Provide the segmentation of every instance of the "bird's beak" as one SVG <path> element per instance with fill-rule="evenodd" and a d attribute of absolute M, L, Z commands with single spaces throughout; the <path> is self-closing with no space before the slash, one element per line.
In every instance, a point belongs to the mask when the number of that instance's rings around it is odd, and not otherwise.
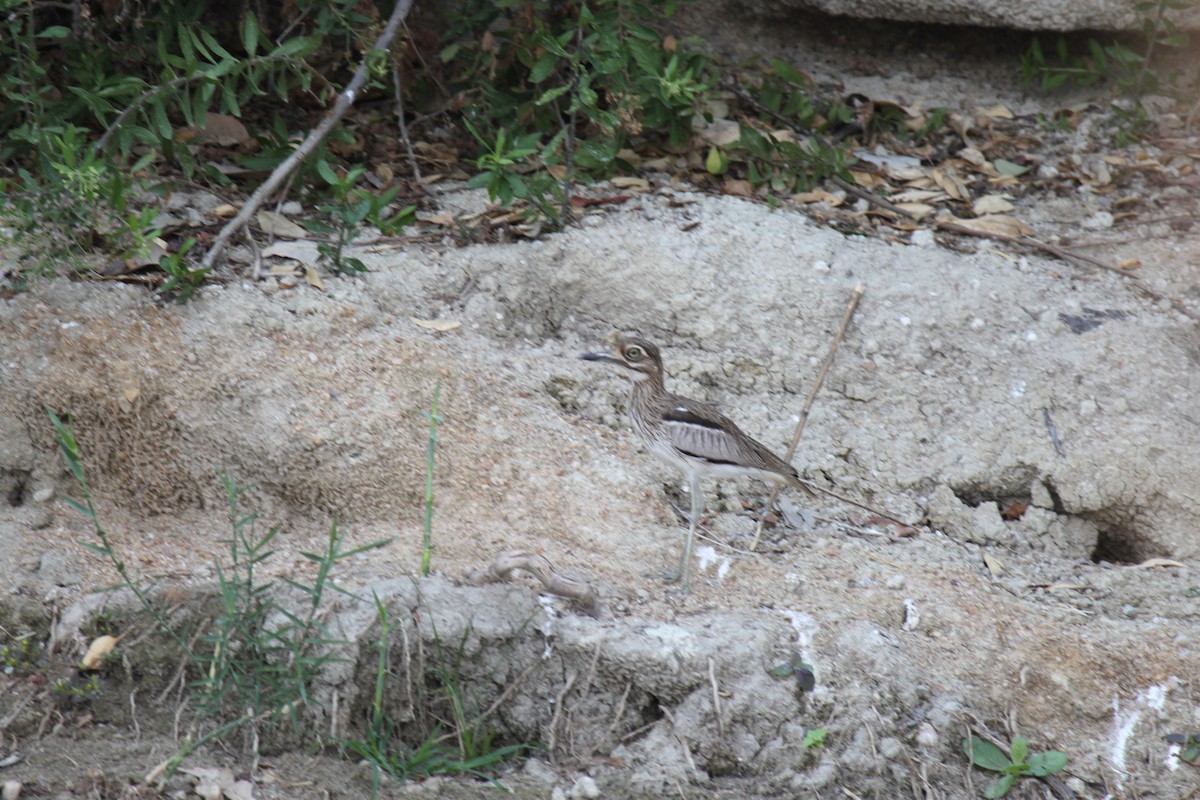
<path fill-rule="evenodd" d="M 608 353 L 596 352 L 580 354 L 579 359 L 589 361 L 595 361 L 615 363 L 620 363 L 618 360 Z"/>

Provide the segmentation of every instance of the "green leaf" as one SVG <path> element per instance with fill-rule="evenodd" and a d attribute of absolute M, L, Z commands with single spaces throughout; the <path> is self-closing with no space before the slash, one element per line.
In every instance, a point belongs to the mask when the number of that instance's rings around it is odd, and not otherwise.
<path fill-rule="evenodd" d="M 984 792 L 984 797 L 990 800 L 994 800 L 1005 796 L 1016 782 L 1018 776 L 1007 774 L 1000 777 L 986 788 Z"/>
<path fill-rule="evenodd" d="M 242 28 L 241 32 L 243 45 L 247 55 L 253 57 L 256 53 L 259 40 L 259 28 L 256 16 L 253 12 L 247 11 L 243 20 Z"/>
<path fill-rule="evenodd" d="M 807 729 L 801 742 L 802 746 L 806 748 L 819 747 L 823 746 L 825 742 L 827 731 L 825 728 Z"/>
<path fill-rule="evenodd" d="M 535 102 L 535 106 L 542 106 L 551 102 L 555 99 L 567 93 L 571 89 L 571 85 L 563 85 L 549 89 L 543 93 Z"/>
<path fill-rule="evenodd" d="M 1028 760 L 1029 773 L 1035 776 L 1040 777 L 1053 774 L 1063 769 L 1068 761 L 1068 757 L 1065 753 L 1058 751 L 1048 751 L 1033 755 Z"/>
<path fill-rule="evenodd" d="M 64 26 L 58 25 L 47 27 L 38 33 L 36 38 L 55 39 L 67 38 L 71 33 L 70 29 Z"/>
<path fill-rule="evenodd" d="M 1013 739 L 1010 750 L 1010 759 L 1013 764 L 1025 764 L 1028 754 L 1028 740 L 1024 737 L 1018 736 Z"/>
<path fill-rule="evenodd" d="M 998 772 L 1003 770 L 1011 764 L 1010 759 L 996 745 L 976 737 L 962 739 L 963 751 L 976 766 Z"/>
<path fill-rule="evenodd" d="M 448 46 L 442 49 L 439 54 L 439 58 L 443 63 L 447 63 L 453 60 L 461 48 L 459 42 Z"/>
<path fill-rule="evenodd" d="M 308 36 L 303 36 L 290 39 L 284 42 L 277 47 L 270 53 L 270 57 L 275 58 L 295 57 L 305 55 L 314 50 L 320 41 L 318 37 Z"/>
<path fill-rule="evenodd" d="M 330 186 L 338 186 L 341 181 L 326 160 L 321 159 L 316 162 L 316 170 L 319 176 Z"/>
<path fill-rule="evenodd" d="M 542 83 L 553 71 L 558 62 L 559 55 L 549 51 L 545 51 L 535 63 L 530 72 L 530 81 L 535 84 Z"/>
<path fill-rule="evenodd" d="M 491 180 L 493 173 L 489 171 L 490 172 L 481 172 L 471 178 L 467 183 L 467 188 L 474 189 L 483 188 L 487 186 Z"/>

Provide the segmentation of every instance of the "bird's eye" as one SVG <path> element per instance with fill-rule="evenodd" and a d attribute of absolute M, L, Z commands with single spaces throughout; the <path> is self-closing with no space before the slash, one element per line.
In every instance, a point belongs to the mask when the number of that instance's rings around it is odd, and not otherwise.
<path fill-rule="evenodd" d="M 644 350 L 636 345 L 632 345 L 625 348 L 623 355 L 626 360 L 632 363 L 640 362 L 645 356 Z"/>

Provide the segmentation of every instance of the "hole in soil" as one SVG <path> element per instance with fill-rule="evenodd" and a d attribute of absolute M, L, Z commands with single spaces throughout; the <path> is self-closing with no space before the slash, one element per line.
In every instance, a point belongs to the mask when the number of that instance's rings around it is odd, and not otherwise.
<path fill-rule="evenodd" d="M 1125 526 L 1099 527 L 1097 544 L 1090 557 L 1093 563 L 1107 562 L 1114 564 L 1137 564 L 1157 554 L 1146 553 L 1133 530 Z"/>
<path fill-rule="evenodd" d="M 6 475 L 0 485 L 4 487 L 4 492 L 8 505 L 12 507 L 24 506 L 31 473 L 24 471 L 11 471 Z"/>
<path fill-rule="evenodd" d="M 658 697 L 651 695 L 641 709 L 642 726 L 646 726 L 658 721 L 664 717 L 661 703 Z"/>

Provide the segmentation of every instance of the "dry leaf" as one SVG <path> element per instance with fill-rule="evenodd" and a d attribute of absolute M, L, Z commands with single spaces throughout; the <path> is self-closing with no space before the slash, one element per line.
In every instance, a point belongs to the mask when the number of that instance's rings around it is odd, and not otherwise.
<path fill-rule="evenodd" d="M 939 168 L 935 168 L 932 173 L 932 178 L 935 184 L 944 191 L 951 198 L 958 201 L 964 201 L 969 195 L 969 191 L 965 182 L 956 175 Z"/>
<path fill-rule="evenodd" d="M 140 395 L 140 389 L 137 387 L 129 387 L 122 390 L 122 396 L 130 404 L 134 403 Z"/>
<path fill-rule="evenodd" d="M 989 215 L 971 219 L 956 218 L 942 221 L 981 235 L 990 236 L 1017 237 L 1031 235 L 1033 231 L 1029 226 L 1014 217 L 1006 215 Z"/>
<path fill-rule="evenodd" d="M 984 155 L 977 148 L 971 147 L 965 147 L 959 151 L 958 155 L 961 159 L 978 168 L 986 168 L 990 170 L 991 166 Z"/>
<path fill-rule="evenodd" d="M 614 187 L 624 189 L 632 189 L 642 191 L 647 191 L 651 188 L 647 179 L 639 177 L 625 176 L 616 176 L 610 179 L 610 182 Z"/>
<path fill-rule="evenodd" d="M 893 195 L 890 199 L 897 205 L 934 202 L 947 199 L 947 195 L 943 192 L 939 191 L 917 190 L 906 190 Z"/>
<path fill-rule="evenodd" d="M 726 178 L 723 183 L 722 190 L 725 194 L 746 197 L 754 197 L 754 190 L 749 181 L 740 179 Z"/>
<path fill-rule="evenodd" d="M 269 267 L 268 273 L 273 276 L 293 275 L 295 273 L 297 266 L 296 264 L 274 264 Z"/>
<path fill-rule="evenodd" d="M 261 229 L 266 233 L 287 238 L 298 239 L 306 238 L 310 233 L 282 215 L 269 210 L 260 210 L 256 215 L 256 220 Z"/>
<path fill-rule="evenodd" d="M 693 128 L 705 142 L 718 146 L 728 146 L 740 141 L 740 125 L 733 120 L 719 119 L 709 123 L 697 115 L 700 124 L 696 125 L 694 119 Z"/>
<path fill-rule="evenodd" d="M 1133 567 L 1139 569 L 1146 568 L 1163 567 L 1186 568 L 1186 565 L 1178 561 L 1162 558 L 1151 558 L 1138 564 Z"/>
<path fill-rule="evenodd" d="M 105 659 L 112 651 L 118 642 L 119 638 L 109 635 L 103 635 L 93 640 L 80 664 L 80 669 L 93 671 L 99 669 Z"/>
<path fill-rule="evenodd" d="M 455 221 L 454 215 L 450 212 L 445 212 L 431 216 L 419 218 L 421 222 L 429 223 L 446 227 L 454 225 Z"/>
<path fill-rule="evenodd" d="M 987 195 L 974 201 L 973 206 L 974 211 L 977 215 L 982 216 L 990 214 L 999 214 L 1011 211 L 1015 208 L 1003 195 Z"/>
<path fill-rule="evenodd" d="M 795 202 L 803 204 L 823 202 L 835 207 L 840 205 L 844 202 L 844 198 L 821 189 L 816 189 L 812 191 L 794 194 L 791 199 Z"/>
<path fill-rule="evenodd" d="M 238 207 L 231 204 L 226 203 L 217 206 L 209 213 L 218 218 L 226 218 L 231 217 L 237 214 L 239 209 Z"/>
<path fill-rule="evenodd" d="M 199 131 L 200 141 L 224 147 L 229 147 L 249 140 L 250 136 L 244 125 L 237 119 L 232 116 L 210 112 L 205 115 L 205 124 Z"/>
<path fill-rule="evenodd" d="M 880 185 L 884 182 L 882 178 L 874 173 L 863 171 L 856 171 L 852 170 L 851 175 L 857 185 L 864 188 L 873 188 Z"/>
<path fill-rule="evenodd" d="M 1120 261 L 1116 266 L 1117 269 L 1124 270 L 1135 269 L 1142 266 L 1142 262 L 1136 258 L 1131 258 Z"/>
<path fill-rule="evenodd" d="M 987 108 L 978 109 L 979 114 L 996 119 L 1004 119 L 1009 120 L 1014 119 L 1014 113 L 1001 103 Z"/>
<path fill-rule="evenodd" d="M 987 553 L 983 553 L 983 558 L 984 562 L 992 577 L 999 577 L 1004 571 L 1006 567 L 1003 562 Z"/>
<path fill-rule="evenodd" d="M 912 203 L 897 203 L 896 206 L 911 215 L 913 219 L 920 220 L 936 211 L 934 207 L 924 203 L 910 202 Z"/>
<path fill-rule="evenodd" d="M 445 332 L 457 329 L 461 326 L 461 321 L 441 320 L 425 320 L 413 317 L 409 320 L 419 327 L 440 332 Z"/>
<path fill-rule="evenodd" d="M 298 240 L 282 240 L 276 242 L 262 251 L 262 257 L 282 257 L 305 263 L 316 263 L 320 257 L 317 242 L 305 239 Z M 289 272 L 292 267 L 288 267 Z"/>
<path fill-rule="evenodd" d="M 326 290 L 317 270 L 313 265 L 305 264 L 304 267 L 306 280 L 308 284 L 322 291 Z"/>

